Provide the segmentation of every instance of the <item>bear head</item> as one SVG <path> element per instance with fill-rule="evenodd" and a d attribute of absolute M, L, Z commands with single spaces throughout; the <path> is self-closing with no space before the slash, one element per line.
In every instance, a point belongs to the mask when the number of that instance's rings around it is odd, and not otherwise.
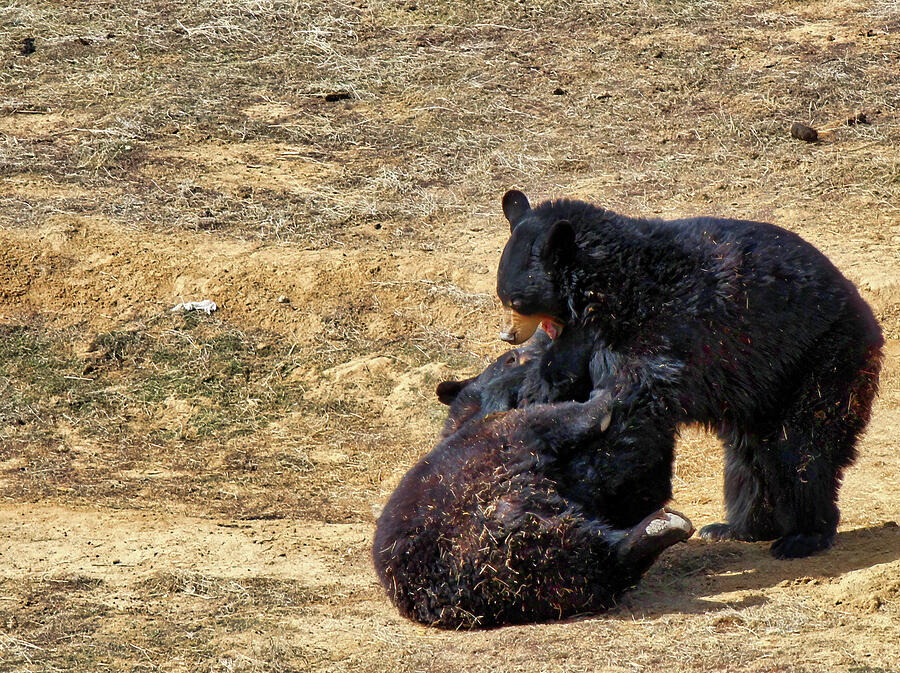
<path fill-rule="evenodd" d="M 577 252 L 574 227 L 566 220 L 548 222 L 532 210 L 526 196 L 521 191 L 511 190 L 504 195 L 502 205 L 504 214 L 509 222 L 511 234 L 501 256 L 498 268 L 497 294 L 507 311 L 506 322 L 500 336 L 502 340 L 515 344 L 523 343 L 533 335 L 540 324 L 552 339 L 558 337 L 569 317 L 570 311 L 565 295 L 560 286 L 560 274 L 562 267 L 573 259 Z"/>
<path fill-rule="evenodd" d="M 538 333 L 522 347 L 505 352 L 477 376 L 459 381 L 442 381 L 435 389 L 440 402 L 450 407 L 442 436 L 447 437 L 469 421 L 518 407 L 520 390 L 528 372 L 539 364 L 540 358 L 550 341 L 546 334 Z"/>

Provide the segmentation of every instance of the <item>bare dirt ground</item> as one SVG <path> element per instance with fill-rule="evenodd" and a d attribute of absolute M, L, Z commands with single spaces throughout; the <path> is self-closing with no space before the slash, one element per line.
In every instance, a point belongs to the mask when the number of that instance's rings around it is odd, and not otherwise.
<path fill-rule="evenodd" d="M 730 3 L 718 0 L 515 2 L 217 0 L 120 3 L 12 0 L 0 14 L 0 671 L 709 671 L 874 673 L 900 670 L 900 7 L 890 0 Z M 841 492 L 842 521 L 835 549 L 813 558 L 778 563 L 762 544 L 688 542 L 668 551 L 640 585 L 612 612 L 582 620 L 469 633 L 439 632 L 401 620 L 383 595 L 369 563 L 374 516 L 405 470 L 434 444 L 444 414 L 432 391 L 442 378 L 468 376 L 501 351 L 493 272 L 507 233 L 498 200 L 512 186 L 537 200 L 565 194 L 638 216 L 722 215 L 775 221 L 816 243 L 862 289 L 889 337 L 882 389 L 871 425 Z M 722 518 L 720 447 L 712 436 L 687 427 L 678 448 L 675 503 L 698 527 Z M 170 313 L 176 302 L 209 298 L 221 306 L 212 316 Z M 823 130 L 819 143 L 805 144 L 787 133 L 796 120 Z"/>

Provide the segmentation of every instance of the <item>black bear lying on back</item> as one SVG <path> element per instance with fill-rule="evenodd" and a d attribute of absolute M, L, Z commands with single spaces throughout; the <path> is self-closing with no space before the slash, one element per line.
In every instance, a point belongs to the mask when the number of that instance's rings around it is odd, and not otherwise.
<path fill-rule="evenodd" d="M 629 528 L 666 504 L 672 497 L 671 479 L 676 433 L 675 422 L 664 416 L 645 418 L 639 428 L 633 419 L 623 413 L 609 416 L 608 424 L 601 427 L 602 433 L 586 434 L 578 440 L 573 436 L 564 440 L 575 448 L 547 465 L 547 473 L 565 497 L 578 501 L 587 516 L 600 519 L 617 528 Z M 591 380 L 583 381 L 583 371 L 587 369 L 593 341 L 578 340 L 578 333 L 572 330 L 553 345 L 565 344 L 567 358 L 555 358 L 548 362 L 549 337 L 543 332 L 536 333 L 525 347 L 509 351 L 496 360 L 477 376 L 463 381 L 444 381 L 436 387 L 439 400 L 450 406 L 442 437 L 448 437 L 470 420 L 483 418 L 510 409 L 527 407 L 537 402 L 566 401 L 587 402 L 592 392 Z M 548 417 L 556 410 L 559 424 L 566 423 L 566 414 L 576 413 L 577 407 L 570 406 L 552 409 Z M 557 435 L 564 438 L 566 429 L 561 425 Z M 548 379 L 553 388 L 549 395 L 545 389 Z M 528 422 L 529 416 L 524 414 L 521 422 Z"/>
<path fill-rule="evenodd" d="M 554 362 L 583 361 L 583 343 L 594 341 L 582 379 L 614 396 L 613 416 L 622 413 L 641 428 L 647 418 L 670 417 L 675 423 L 698 422 L 716 427 L 726 446 L 725 495 L 728 522 L 704 527 L 700 535 L 710 539 L 771 540 L 776 557 L 801 557 L 829 547 L 833 540 L 839 516 L 836 502 L 843 471 L 855 458 L 855 443 L 868 421 L 878 382 L 883 341 L 878 322 L 855 288 L 819 251 L 795 234 L 770 224 L 709 218 L 668 221 L 628 218 L 580 201 L 545 202 L 532 209 L 524 194 L 511 190 L 502 201 L 512 232 L 498 266 L 498 295 L 515 319 L 500 337 L 517 344 L 528 337 L 540 321 L 560 341 L 546 352 L 542 369 L 552 369 Z M 535 399 L 553 399 L 555 387 L 546 383 Z"/>
<path fill-rule="evenodd" d="M 447 628 L 486 627 L 557 619 L 608 609 L 622 593 L 634 585 L 665 548 L 690 536 L 694 529 L 683 515 L 659 508 L 668 499 L 673 429 L 647 426 L 643 452 L 626 446 L 624 462 L 617 465 L 606 437 L 616 437 L 625 423 L 609 418 L 606 398 L 598 395 L 584 403 L 545 404 L 507 411 L 518 403 L 519 390 L 546 344 L 538 343 L 503 355 L 479 376 L 462 382 L 443 382 L 438 388 L 439 399 L 451 406 L 442 442 L 403 477 L 377 521 L 373 552 L 374 566 L 391 600 L 404 616 L 426 624 Z M 636 518 L 630 526 L 612 527 L 604 514 L 606 488 L 631 498 L 628 515 L 617 513 L 618 518 Z M 658 485 L 643 486 L 655 474 Z M 603 461 L 616 468 L 604 472 Z M 662 449 L 653 446 L 662 437 Z M 586 458 L 587 466 L 575 466 Z M 647 497 L 634 495 L 643 489 Z"/>

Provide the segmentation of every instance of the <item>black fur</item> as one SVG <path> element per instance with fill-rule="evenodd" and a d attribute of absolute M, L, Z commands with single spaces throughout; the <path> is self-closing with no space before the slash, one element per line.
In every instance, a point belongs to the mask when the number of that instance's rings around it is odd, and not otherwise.
<path fill-rule="evenodd" d="M 629 415 L 630 407 L 617 400 L 615 404 L 598 392 L 594 395 L 609 405 L 609 425 L 602 432 L 582 438 L 574 450 L 548 467 L 548 473 L 564 496 L 579 502 L 588 514 L 619 528 L 632 527 L 671 499 L 671 473 L 675 440 L 675 423 L 666 416 L 641 414 L 640 424 Z M 593 341 L 580 338 L 585 332 L 573 331 L 552 345 L 546 334 L 539 330 L 527 344 L 502 355 L 477 376 L 461 382 L 443 382 L 438 385 L 438 395 L 449 387 L 459 387 L 456 397 L 441 400 L 450 406 L 442 437 L 448 437 L 468 421 L 510 409 L 527 407 L 538 402 L 574 401 L 585 402 L 591 398 L 592 388 L 590 378 L 579 377 L 579 372 L 585 369 L 592 354 Z M 563 351 L 557 347 L 565 343 Z"/>
<path fill-rule="evenodd" d="M 706 526 L 700 534 L 710 539 L 776 540 L 771 550 L 778 557 L 801 557 L 831 546 L 838 520 L 837 495 L 844 469 L 855 460 L 857 439 L 868 422 L 882 359 L 883 335 L 871 311 L 853 286 L 822 253 L 793 233 L 770 224 L 726 219 L 698 218 L 669 221 L 628 218 L 580 201 L 548 201 L 532 209 L 523 195 L 515 191 L 516 218 L 498 270 L 498 294 L 503 302 L 524 314 L 549 314 L 567 323 L 562 339 L 545 353 L 545 370 L 552 361 L 584 362 L 583 343 L 593 343 L 587 370 L 582 369 L 580 382 L 615 394 L 614 407 L 640 427 L 650 418 L 667 417 L 676 423 L 699 422 L 717 428 L 726 446 L 725 497 L 729 523 Z M 537 395 L 554 395 L 552 381 Z"/>
<path fill-rule="evenodd" d="M 556 619 L 610 608 L 621 593 L 634 585 L 663 549 L 689 536 L 692 529 L 663 523 L 660 535 L 647 535 L 649 521 L 670 516 L 659 509 L 668 498 L 672 453 L 672 429 L 648 425 L 643 431 L 623 432 L 628 422 L 614 419 L 605 432 L 608 400 L 599 395 L 585 403 L 542 404 L 509 411 L 500 410 L 516 406 L 526 378 L 547 346 L 546 337 L 539 337 L 524 348 L 503 355 L 476 378 L 439 384 L 439 396 L 450 408 L 443 441 L 404 476 L 378 520 L 373 551 L 375 569 L 391 600 L 403 615 L 426 624 L 449 628 L 471 628 Z M 627 434 L 629 442 L 618 450 L 614 438 Z"/>

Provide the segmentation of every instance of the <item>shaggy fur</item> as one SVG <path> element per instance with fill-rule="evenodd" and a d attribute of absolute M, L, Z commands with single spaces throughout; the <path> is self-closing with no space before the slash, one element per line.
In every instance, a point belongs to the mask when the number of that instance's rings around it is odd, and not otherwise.
<path fill-rule="evenodd" d="M 726 446 L 725 479 L 727 522 L 704 527 L 700 535 L 710 539 L 775 540 L 771 550 L 776 557 L 801 557 L 831 546 L 838 521 L 837 495 L 844 469 L 855 460 L 855 443 L 868 422 L 880 372 L 883 338 L 877 321 L 855 288 L 824 255 L 795 234 L 767 223 L 708 218 L 667 221 L 628 218 L 581 201 L 548 201 L 532 209 L 520 191 L 504 196 L 504 208 L 512 233 L 499 263 L 497 291 L 505 305 L 524 315 L 548 315 L 566 324 L 562 340 L 547 351 L 539 372 L 551 369 L 554 361 L 584 363 L 583 343 L 594 340 L 587 369 L 580 370 L 581 381 L 614 394 L 613 414 L 624 414 L 639 428 L 650 418 L 668 417 L 675 423 L 701 422 L 717 429 Z M 544 376 L 543 390 L 537 385 L 535 399 L 553 398 L 556 386 Z"/>
<path fill-rule="evenodd" d="M 404 616 L 423 623 L 446 628 L 486 627 L 554 619 L 606 609 L 626 590 L 634 585 L 665 548 L 688 537 L 693 531 L 685 517 L 659 509 L 669 496 L 672 429 L 649 425 L 639 439 L 633 432 L 617 461 L 615 446 L 607 438 L 619 436 L 627 424 L 614 419 L 609 427 L 607 400 L 599 395 L 585 403 L 544 404 L 513 410 L 524 381 L 547 344 L 539 339 L 525 348 L 505 354 L 477 377 L 460 382 L 445 382 L 438 386 L 439 399 L 451 406 L 442 442 L 404 476 L 377 522 L 373 554 L 376 571 L 391 600 Z M 629 528 L 616 529 L 604 515 L 608 508 L 614 518 L 631 521 Z"/>

